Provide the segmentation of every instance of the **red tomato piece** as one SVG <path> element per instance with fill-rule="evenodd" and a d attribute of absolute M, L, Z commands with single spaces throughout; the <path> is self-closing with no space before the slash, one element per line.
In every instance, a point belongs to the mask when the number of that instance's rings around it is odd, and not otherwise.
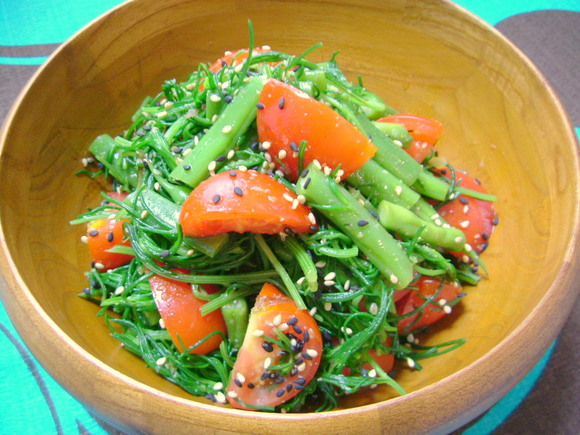
<path fill-rule="evenodd" d="M 406 149 L 407 153 L 413 157 L 417 161 L 421 163 L 430 155 L 435 151 L 434 146 L 442 134 L 443 130 L 443 125 L 439 122 L 435 120 L 417 115 L 409 114 L 394 114 L 380 119 L 377 121 L 400 124 L 405 127 L 413 138 L 413 143 Z"/>
<path fill-rule="evenodd" d="M 340 167 L 344 172 L 341 178 L 345 178 L 365 164 L 376 153 L 376 148 L 367 137 L 353 125 L 328 106 L 290 85 L 274 79 L 268 79 L 260 96 L 261 109 L 257 113 L 257 126 L 260 143 L 270 143 L 269 152 L 278 168 L 294 181 L 298 178 L 299 163 L 298 148 L 303 141 L 307 142 L 303 165 L 305 169 L 313 160 L 318 160 L 322 166 L 327 166 L 333 169 Z"/>
<path fill-rule="evenodd" d="M 180 281 L 172 280 L 155 274 L 149 280 L 157 307 L 165 326 L 177 348 L 182 352 L 199 342 L 215 331 L 227 334 L 226 325 L 220 310 L 213 311 L 205 316 L 201 315 L 201 309 L 207 302 L 194 296 L 190 284 Z M 222 341 L 222 335 L 215 335 L 193 349 L 189 353 L 203 355 L 217 349 Z M 216 291 L 214 286 L 204 285 L 205 290 L 209 293 Z"/>
<path fill-rule="evenodd" d="M 297 233 L 311 232 L 314 228 L 309 218 L 310 208 L 298 202 L 297 195 L 285 186 L 268 175 L 253 170 L 243 171 L 237 170 L 219 173 L 200 183 L 183 204 L 180 216 L 180 221 L 185 235 L 196 237 L 203 237 L 228 232 L 250 232 L 266 234 L 275 234 L 284 232 L 288 228 Z"/>
<path fill-rule="evenodd" d="M 249 51 L 248 49 L 243 49 L 233 52 L 226 52 L 224 56 L 215 61 L 210 67 L 209 70 L 214 73 L 216 73 L 221 70 L 225 66 L 236 66 L 245 62 L 248 57 Z M 253 54 L 258 54 L 264 52 L 270 51 L 270 48 L 261 47 L 257 47 L 253 49 Z"/>
<path fill-rule="evenodd" d="M 393 368 L 395 360 L 395 356 L 390 353 L 382 353 L 379 355 L 375 349 L 371 349 L 368 353 L 369 356 L 375 360 L 378 364 L 385 372 L 385 373 L 389 373 Z M 388 348 L 392 346 L 392 338 L 388 338 L 385 344 Z M 368 370 L 372 370 L 372 365 L 369 363 L 367 363 L 362 367 Z"/>
<path fill-rule="evenodd" d="M 466 241 L 473 249 L 479 253 L 483 252 L 487 248 L 489 239 L 494 229 L 495 207 L 493 202 L 479 200 L 462 194 L 457 198 L 442 206 L 438 210 L 439 213 L 450 225 L 463 231 L 466 237 Z M 474 178 L 464 172 L 456 170 L 456 183 L 461 187 L 483 193 L 487 193 L 486 189 Z M 452 252 L 456 257 L 461 258 L 465 254 Z M 451 177 L 450 173 L 446 170 L 444 175 Z"/>
<path fill-rule="evenodd" d="M 133 257 L 129 255 L 109 252 L 107 251 L 115 246 L 131 246 L 130 240 L 125 239 L 125 234 L 123 228 L 123 224 L 128 220 L 104 219 L 100 219 L 89 223 L 87 227 L 87 242 L 92 261 L 101 271 L 105 271 L 119 267 L 131 261 Z M 108 195 L 117 200 L 123 201 L 127 195 L 109 191 Z M 111 214 L 117 212 L 117 209 L 110 209 Z"/>
<path fill-rule="evenodd" d="M 271 284 L 265 283 L 259 295 L 250 316 L 248 328 L 233 369 L 227 391 L 228 400 L 232 406 L 241 409 L 254 409 L 251 407 L 275 407 L 293 398 L 312 380 L 319 366 L 322 354 L 322 337 L 317 323 L 307 310 L 299 310 L 293 300 L 283 294 Z M 276 329 L 284 334 L 290 342 L 290 346 L 282 345 L 275 332 Z"/>
<path fill-rule="evenodd" d="M 404 333 L 409 333 L 416 330 L 430 325 L 441 319 L 450 311 L 450 307 L 444 308 L 448 303 L 456 299 L 462 290 L 462 287 L 455 283 L 451 282 L 445 282 L 433 277 L 422 276 L 410 289 L 409 293 L 400 300 L 396 302 L 397 313 L 402 316 L 407 314 L 422 306 L 431 297 L 436 294 L 438 295 L 420 311 L 399 321 L 398 326 L 399 332 Z"/>

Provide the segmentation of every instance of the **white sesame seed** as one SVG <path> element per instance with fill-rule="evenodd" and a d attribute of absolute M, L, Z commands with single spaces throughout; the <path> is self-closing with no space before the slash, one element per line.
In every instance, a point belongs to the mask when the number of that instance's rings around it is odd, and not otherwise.
<path fill-rule="evenodd" d="M 443 225 L 443 221 L 440 219 L 435 219 L 434 222 L 437 226 L 441 226 Z"/>
<path fill-rule="evenodd" d="M 331 272 L 327 274 L 324 278 L 324 280 L 332 280 L 336 277 L 336 273 L 335 272 Z"/>
<path fill-rule="evenodd" d="M 230 81 L 224 81 L 226 82 L 222 82 L 220 86 L 221 86 L 222 89 L 225 89 L 230 86 Z"/>
<path fill-rule="evenodd" d="M 457 243 L 461 243 L 463 241 L 463 237 L 459 236 L 457 237 L 453 240 Z"/>
<path fill-rule="evenodd" d="M 293 202 L 294 200 L 294 199 L 291 195 L 287 193 L 283 193 L 283 198 L 289 202 Z"/>
<path fill-rule="evenodd" d="M 344 330 L 344 332 L 348 335 L 352 335 L 353 333 L 352 329 L 348 327 L 347 326 Z"/>
<path fill-rule="evenodd" d="M 242 165 L 238 167 L 238 170 L 242 172 L 245 172 L 249 169 L 246 166 Z"/>
<path fill-rule="evenodd" d="M 144 219 L 148 216 L 148 212 L 147 210 L 143 210 L 140 216 L 142 218 L 140 219 Z"/>
<path fill-rule="evenodd" d="M 102 263 L 96 262 L 95 264 L 94 262 L 94 267 L 97 269 L 104 269 L 105 267 Z"/>
<path fill-rule="evenodd" d="M 234 150 L 230 150 L 227 155 L 227 159 L 230 160 L 234 157 L 235 153 L 235 151 Z"/>
<path fill-rule="evenodd" d="M 324 281 L 324 285 L 330 287 L 335 285 L 336 283 L 335 281 L 331 280 L 326 280 L 328 281 Z"/>
<path fill-rule="evenodd" d="M 165 357 L 160 357 L 160 358 L 156 360 L 156 364 L 157 366 L 161 366 L 165 364 L 167 360 L 168 359 L 164 356 Z"/>
<path fill-rule="evenodd" d="M 304 204 L 306 201 L 306 200 L 305 196 L 300 194 L 300 195 L 297 196 L 297 200 L 298 200 L 300 204 Z"/>
<path fill-rule="evenodd" d="M 443 298 L 439 300 L 438 299 L 438 304 L 441 306 L 445 305 L 447 302 L 448 301 L 444 298 Z"/>
<path fill-rule="evenodd" d="M 223 127 L 221 131 L 223 134 L 227 134 L 231 132 L 232 132 L 233 128 L 231 125 L 227 125 Z"/>
<path fill-rule="evenodd" d="M 308 218 L 311 224 L 314 225 L 316 224 L 316 219 L 313 213 L 312 212 L 308 214 Z"/>
<path fill-rule="evenodd" d="M 88 237 L 86 235 L 82 235 L 84 236 L 81 236 L 80 240 L 82 241 L 80 242 L 87 243 L 88 243 Z"/>
<path fill-rule="evenodd" d="M 402 186 L 399 186 L 399 185 L 395 187 L 395 192 L 399 197 L 402 194 L 403 190 Z"/>
<path fill-rule="evenodd" d="M 348 291 L 350 288 L 351 283 L 350 280 L 347 279 L 344 284 L 344 286 L 343 286 L 345 291 Z"/>
<path fill-rule="evenodd" d="M 415 339 L 413 334 L 412 333 L 407 336 L 407 342 L 412 343 L 414 342 L 414 338 Z"/>
<path fill-rule="evenodd" d="M 399 140 L 395 139 L 394 141 L 393 139 L 393 143 L 399 147 L 403 147 L 403 143 Z"/>
<path fill-rule="evenodd" d="M 300 372 L 301 372 L 305 371 L 306 367 L 306 363 L 304 362 L 301 363 L 301 364 L 297 366 L 297 370 Z"/>
<path fill-rule="evenodd" d="M 278 158 L 281 160 L 285 158 L 286 158 L 287 154 L 286 150 L 283 149 L 278 152 Z"/>
<path fill-rule="evenodd" d="M 217 382 L 213 387 L 214 390 L 219 391 L 217 390 L 222 390 L 224 388 L 224 384 L 221 382 Z"/>
<path fill-rule="evenodd" d="M 315 263 L 315 267 L 320 268 L 322 268 L 326 266 L 326 262 L 322 261 L 318 261 L 320 262 Z"/>
<path fill-rule="evenodd" d="M 263 141 L 261 145 L 261 148 L 265 150 L 268 150 L 271 146 L 271 142 L 267 141 Z"/>
<path fill-rule="evenodd" d="M 316 166 L 317 169 L 322 170 L 322 166 L 318 160 L 316 159 L 314 159 L 312 163 L 313 163 L 315 167 Z"/>
<path fill-rule="evenodd" d="M 220 391 L 215 396 L 217 402 L 224 404 L 227 402 L 226 396 Z"/>
<path fill-rule="evenodd" d="M 272 362 L 272 359 L 269 357 L 267 357 L 264 361 L 263 365 L 264 369 L 268 369 Z"/>
<path fill-rule="evenodd" d="M 469 256 L 465 255 L 464 254 L 461 258 L 461 259 L 464 263 L 468 263 L 470 259 Z"/>
<path fill-rule="evenodd" d="M 331 174 L 332 170 L 332 168 L 329 168 L 331 167 L 325 165 L 323 169 L 324 174 L 327 176 L 329 176 Z"/>
<path fill-rule="evenodd" d="M 327 301 L 324 305 L 324 309 L 325 311 L 329 311 L 332 310 L 332 303 L 328 302 Z"/>
<path fill-rule="evenodd" d="M 117 287 L 115 291 L 114 292 L 115 295 L 120 295 L 125 291 L 125 287 L 121 285 L 122 286 Z"/>
<path fill-rule="evenodd" d="M 217 115 L 219 114 L 214 114 L 211 119 L 211 122 L 214 123 L 216 122 L 219 116 Z"/>
<path fill-rule="evenodd" d="M 265 158 L 268 163 L 272 163 L 272 156 L 269 154 L 271 153 L 265 152 L 264 155 Z"/>
<path fill-rule="evenodd" d="M 313 316 L 315 315 L 317 311 L 317 307 L 313 307 L 309 312 L 310 315 Z"/>
<path fill-rule="evenodd" d="M 161 111 L 159 112 L 158 112 L 156 116 L 158 117 L 156 118 L 162 119 L 168 116 L 168 112 L 166 111 Z"/>
<path fill-rule="evenodd" d="M 471 252 L 472 250 L 472 248 L 467 242 L 464 246 L 464 250 L 467 252 Z"/>
<path fill-rule="evenodd" d="M 220 96 L 216 94 L 212 94 L 210 97 L 210 101 L 217 103 L 221 101 L 221 97 Z"/>
<path fill-rule="evenodd" d="M 289 325 L 286 323 L 281 323 L 278 327 L 279 330 L 283 332 L 289 329 Z"/>
<path fill-rule="evenodd" d="M 277 314 L 274 318 L 272 322 L 273 325 L 276 326 L 280 325 L 282 318 L 281 314 Z"/>
<path fill-rule="evenodd" d="M 452 312 L 452 308 L 448 305 L 446 305 L 443 307 L 443 311 L 447 314 L 450 314 Z"/>
<path fill-rule="evenodd" d="M 260 337 L 264 335 L 264 331 L 259 329 L 257 329 L 253 331 L 252 334 L 255 337 Z"/>
<path fill-rule="evenodd" d="M 244 383 L 246 380 L 245 376 L 241 373 L 239 371 L 236 375 L 236 378 L 242 383 Z"/>
<path fill-rule="evenodd" d="M 296 210 L 300 204 L 298 200 L 299 199 L 294 199 L 292 203 L 291 209 Z"/>
<path fill-rule="evenodd" d="M 469 227 L 470 223 L 470 221 L 468 220 L 466 220 L 459 223 L 460 227 L 465 228 Z"/>
<path fill-rule="evenodd" d="M 173 107 L 174 103 L 170 101 L 169 101 L 164 104 L 165 109 L 171 109 Z"/>
<path fill-rule="evenodd" d="M 368 373 L 368 376 L 372 378 L 376 377 L 377 375 L 377 373 L 375 369 L 371 369 Z"/>
<path fill-rule="evenodd" d="M 406 361 L 407 364 L 410 368 L 414 368 L 415 367 L 415 363 L 414 360 L 408 357 L 407 356 Z"/>
<path fill-rule="evenodd" d="M 318 356 L 319 354 L 317 353 L 319 352 L 314 349 L 307 349 L 306 352 L 309 355 L 314 358 Z"/>
<path fill-rule="evenodd" d="M 378 312 L 379 311 L 378 306 L 379 305 L 374 302 L 370 304 L 369 311 L 369 312 L 374 315 L 376 315 Z"/>
<path fill-rule="evenodd" d="M 191 148 L 186 149 L 182 154 L 185 157 L 191 153 L 193 149 Z"/>
<path fill-rule="evenodd" d="M 165 322 L 161 317 L 158 323 L 161 329 L 165 329 Z"/>
<path fill-rule="evenodd" d="M 198 84 L 194 83 L 190 83 L 186 85 L 186 89 L 191 90 L 193 90 L 196 86 Z"/>
<path fill-rule="evenodd" d="M 154 186 L 154 190 L 156 191 L 160 191 L 161 189 L 161 187 L 159 183 L 157 182 L 155 182 Z"/>
<path fill-rule="evenodd" d="M 238 397 L 238 394 L 234 391 L 229 391 L 227 394 L 227 396 L 234 399 Z"/>
<path fill-rule="evenodd" d="M 186 255 L 189 256 L 193 256 L 195 253 L 196 252 L 192 249 L 191 249 L 187 251 Z"/>
<path fill-rule="evenodd" d="M 467 214 L 469 211 L 469 207 L 468 205 L 464 205 L 463 209 L 463 213 Z"/>
<path fill-rule="evenodd" d="M 215 171 L 217 164 L 215 160 L 213 160 L 208 164 L 207 169 L 211 172 Z"/>
<path fill-rule="evenodd" d="M 396 275 L 392 274 L 390 276 L 390 280 L 393 284 L 397 284 L 399 281 L 398 277 Z"/>
<path fill-rule="evenodd" d="M 302 285 L 305 280 L 305 279 L 304 275 L 303 277 L 299 278 L 296 282 L 298 285 Z"/>

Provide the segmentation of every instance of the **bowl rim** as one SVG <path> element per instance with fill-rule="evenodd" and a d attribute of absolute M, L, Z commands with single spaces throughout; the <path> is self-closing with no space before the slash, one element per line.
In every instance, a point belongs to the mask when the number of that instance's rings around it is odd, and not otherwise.
<path fill-rule="evenodd" d="M 13 318 L 12 314 L 19 310 L 33 312 L 37 319 L 49 326 L 51 335 L 63 345 L 63 352 L 80 355 L 83 360 L 82 365 L 127 384 L 133 393 L 156 396 L 166 401 L 192 409 L 199 409 L 217 414 L 236 415 L 264 420 L 280 420 L 280 414 L 258 413 L 213 405 L 195 401 L 156 389 L 115 369 L 91 354 L 64 332 L 42 307 L 24 281 L 7 245 L 2 220 L 0 222 L 0 270 L 5 283 L 5 292 L 0 293 L 8 313 L 25 344 L 28 331 Z M 310 412 L 284 415 L 284 420 L 297 421 L 314 418 L 318 420 L 388 407 L 393 407 L 446 385 L 458 383 L 458 378 L 468 377 L 480 370 L 498 353 L 507 353 L 516 356 L 516 351 L 510 348 L 512 342 L 529 333 L 530 328 L 539 330 L 538 319 L 552 314 L 557 310 L 562 311 L 555 302 L 565 295 L 578 293 L 578 286 L 574 285 L 572 277 L 580 275 L 580 209 L 576 209 L 572 234 L 566 253 L 555 277 L 538 304 L 529 314 L 524 321 L 485 354 L 465 367 L 440 380 L 405 395 L 378 402 L 345 409 L 337 409 L 321 413 Z M 498 30 L 476 15 L 450 0 L 437 0 L 450 8 L 467 16 L 471 25 L 490 33 L 503 44 L 507 45 L 536 77 L 542 81 L 566 128 L 566 132 L 571 144 L 575 144 L 576 188 L 577 204 L 580 204 L 580 185 L 578 178 L 580 171 L 580 152 L 578 148 L 578 140 L 568 115 L 560 99 L 543 74 L 521 50 Z M 3 153 L 9 131 L 16 120 L 16 116 L 29 89 L 68 45 L 88 28 L 120 10 L 138 1 L 126 0 L 88 23 L 57 48 L 35 72 L 20 92 L 8 112 L 0 129 L 0 157 Z M 480 411 L 484 411 L 525 376 L 527 370 L 506 383 Z M 536 354 L 528 369 L 532 367 L 547 349 L 547 345 Z M 72 388 L 65 379 L 58 378 L 58 383 L 69 392 Z M 553 328 L 552 340 L 560 330 L 560 325 Z M 40 363 L 45 367 L 50 365 L 35 354 Z M 568 316 L 573 304 L 565 308 Z M 546 313 L 546 306 L 551 309 Z"/>

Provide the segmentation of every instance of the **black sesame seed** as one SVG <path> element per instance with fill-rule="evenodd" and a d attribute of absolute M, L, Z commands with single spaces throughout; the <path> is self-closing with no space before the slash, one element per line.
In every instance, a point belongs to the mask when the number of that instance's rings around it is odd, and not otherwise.
<path fill-rule="evenodd" d="M 362 227 L 367 225 L 370 223 L 366 220 L 362 219 L 357 222 L 358 227 L 359 226 Z"/>
<path fill-rule="evenodd" d="M 293 386 L 292 384 L 287 384 L 286 389 L 287 392 L 290 392 L 292 390 Z"/>
<path fill-rule="evenodd" d="M 448 172 L 447 171 L 446 169 L 443 169 L 439 172 L 442 172 L 440 173 L 444 175 Z"/>
<path fill-rule="evenodd" d="M 213 200 L 214 204 L 220 203 L 218 202 L 221 200 L 221 196 L 219 194 L 215 194 L 217 195 L 214 195 Z"/>
<path fill-rule="evenodd" d="M 82 292 L 85 294 L 90 295 L 91 292 L 90 288 L 86 287 L 82 289 Z"/>
<path fill-rule="evenodd" d="M 260 148 L 260 145 L 259 141 L 255 141 L 250 145 L 250 149 L 255 152 L 258 152 Z"/>
<path fill-rule="evenodd" d="M 479 179 L 475 178 L 474 180 L 477 184 L 481 184 L 481 181 Z"/>
<path fill-rule="evenodd" d="M 139 129 L 135 132 L 136 136 L 142 137 L 146 135 L 146 132 L 144 130 L 140 129 Z"/>
<path fill-rule="evenodd" d="M 309 173 L 309 169 L 304 169 L 304 170 L 301 174 L 301 178 L 305 178 L 308 174 Z"/>
<path fill-rule="evenodd" d="M 482 252 L 487 249 L 489 245 L 488 243 L 483 243 L 485 244 L 480 245 L 480 251 Z"/>
<path fill-rule="evenodd" d="M 183 166 L 184 171 L 185 170 L 189 170 L 191 169 L 191 165 L 187 164 Z"/>
<path fill-rule="evenodd" d="M 499 224 L 499 218 L 497 217 L 496 216 L 493 220 L 493 225 L 496 226 Z"/>
<path fill-rule="evenodd" d="M 295 324 L 298 322 L 298 318 L 294 317 L 291 318 L 291 319 L 286 322 L 289 326 L 297 325 Z"/>
<path fill-rule="evenodd" d="M 284 229 L 284 233 L 290 236 L 296 235 L 295 234 L 295 233 L 291 228 L 287 227 Z"/>
<path fill-rule="evenodd" d="M 280 109 L 284 109 L 285 104 L 285 100 L 284 97 L 281 97 L 279 101 L 278 106 Z"/>
<path fill-rule="evenodd" d="M 300 357 L 295 360 L 295 365 L 298 366 L 304 362 L 304 359 L 301 357 Z"/>
<path fill-rule="evenodd" d="M 213 402 L 216 402 L 217 400 L 214 394 L 213 393 L 209 393 L 204 397 L 207 399 Z"/>
<path fill-rule="evenodd" d="M 269 342 L 265 342 L 262 344 L 262 348 L 267 352 L 272 352 L 273 350 L 273 346 Z"/>
<path fill-rule="evenodd" d="M 485 241 L 489 240 L 490 235 L 487 233 L 482 233 L 481 235 L 484 241 L 485 239 Z"/>
<path fill-rule="evenodd" d="M 301 385 L 305 385 L 306 383 L 306 379 L 302 377 L 298 377 L 295 381 L 296 384 Z"/>
<path fill-rule="evenodd" d="M 173 152 L 177 154 L 182 152 L 183 151 L 183 147 L 175 147 L 173 150 Z"/>
<path fill-rule="evenodd" d="M 312 360 L 312 356 L 306 352 L 304 352 L 300 355 L 305 359 L 308 360 Z"/>
<path fill-rule="evenodd" d="M 109 232 L 106 237 L 107 241 L 109 242 L 113 242 L 114 238 L 114 234 L 113 232 Z"/>
<path fill-rule="evenodd" d="M 375 218 L 375 219 L 379 219 L 379 218 L 378 214 L 374 211 L 375 210 L 369 209 L 369 214 Z"/>
<path fill-rule="evenodd" d="M 257 108 L 260 109 L 260 110 L 265 108 L 265 105 L 263 103 L 259 102 L 256 105 Z"/>
<path fill-rule="evenodd" d="M 275 385 L 276 384 L 281 384 L 285 382 L 286 381 L 285 378 L 281 377 L 280 377 L 274 380 Z"/>
<path fill-rule="evenodd" d="M 297 385 L 295 386 L 296 390 L 304 390 L 306 387 L 303 385 Z"/>
<path fill-rule="evenodd" d="M 298 371 L 297 367 L 293 367 L 290 373 L 291 376 L 295 376 L 298 372 Z"/>
<path fill-rule="evenodd" d="M 229 175 L 232 177 L 236 177 L 237 175 L 237 174 L 234 170 L 230 170 L 232 171 L 229 171 Z"/>
<path fill-rule="evenodd" d="M 165 258 L 169 256 L 170 255 L 170 251 L 166 249 L 167 250 L 162 251 L 160 255 L 163 258 Z"/>
<path fill-rule="evenodd" d="M 89 232 L 88 235 L 92 237 L 96 237 L 99 233 L 99 231 L 97 230 L 93 230 Z"/>
<path fill-rule="evenodd" d="M 303 337 L 303 339 L 305 343 L 309 342 L 310 338 L 309 336 L 309 332 L 307 331 L 305 331 Z"/>
<path fill-rule="evenodd" d="M 280 373 L 276 372 L 272 372 L 269 374 L 269 378 L 271 379 L 275 379 L 279 377 L 280 377 Z"/>
<path fill-rule="evenodd" d="M 225 95 L 227 96 L 224 96 L 224 100 L 226 103 L 230 103 L 233 99 L 233 96 L 229 95 Z"/>
<path fill-rule="evenodd" d="M 270 378 L 270 374 L 269 372 L 265 372 L 261 375 L 260 380 L 263 381 Z"/>
<path fill-rule="evenodd" d="M 285 350 L 281 350 L 277 353 L 281 356 L 285 356 L 289 354 L 289 352 Z"/>
<path fill-rule="evenodd" d="M 314 225 L 312 225 L 308 228 L 312 231 L 316 231 L 317 229 L 318 228 Z"/>
<path fill-rule="evenodd" d="M 249 389 L 254 389 L 255 387 L 256 386 L 252 383 L 248 383 L 247 386 Z"/>
<path fill-rule="evenodd" d="M 237 386 L 241 388 L 243 385 L 241 381 L 239 379 L 235 378 L 234 381 L 234 382 Z"/>
<path fill-rule="evenodd" d="M 234 189 L 234 193 L 239 196 L 243 196 L 243 192 L 241 188 L 238 186 L 237 185 Z"/>
<path fill-rule="evenodd" d="M 355 291 L 359 290 L 360 287 L 356 285 L 352 285 L 350 288 L 351 291 Z"/>
<path fill-rule="evenodd" d="M 468 199 L 462 196 L 459 197 L 459 202 L 465 205 L 469 204 L 468 203 Z"/>
<path fill-rule="evenodd" d="M 276 396 L 279 398 L 283 396 L 287 390 L 283 389 L 276 392 Z"/>
<path fill-rule="evenodd" d="M 289 145 L 292 151 L 297 152 L 299 151 L 299 147 L 295 142 L 291 142 L 290 145 Z"/>
<path fill-rule="evenodd" d="M 291 333 L 285 333 L 286 337 L 289 337 L 287 338 L 291 340 L 293 339 L 298 340 L 298 337 Z"/>
<path fill-rule="evenodd" d="M 145 125 L 141 128 L 146 131 L 149 131 L 153 128 L 149 125 Z"/>
<path fill-rule="evenodd" d="M 466 292 L 462 292 L 456 295 L 458 296 L 456 297 L 461 298 L 467 296 L 467 293 Z"/>
<path fill-rule="evenodd" d="M 226 155 L 224 154 L 219 155 L 216 159 L 215 158 L 216 162 L 222 162 L 226 160 Z"/>
<path fill-rule="evenodd" d="M 303 331 L 302 330 L 299 326 L 295 325 L 292 326 L 292 327 L 294 331 L 298 334 L 302 334 Z"/>
<path fill-rule="evenodd" d="M 303 188 L 306 189 L 307 189 L 311 181 L 311 177 L 307 178 L 303 185 Z"/>
<path fill-rule="evenodd" d="M 361 371 L 361 375 L 365 377 L 368 376 L 368 370 L 366 368 L 362 368 Z"/>

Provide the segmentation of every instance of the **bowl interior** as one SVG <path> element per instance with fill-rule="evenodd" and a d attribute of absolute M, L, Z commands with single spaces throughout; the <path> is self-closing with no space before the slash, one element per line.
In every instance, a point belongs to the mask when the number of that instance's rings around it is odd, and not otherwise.
<path fill-rule="evenodd" d="M 90 402 L 89 395 L 74 381 L 66 381 L 67 366 L 50 361 L 54 354 L 40 345 L 41 333 L 28 330 L 22 317 L 39 307 L 43 317 L 67 346 L 93 357 L 90 364 L 105 368 L 109 376 L 124 375 L 161 392 L 157 399 L 180 397 L 199 402 L 155 374 L 111 337 L 102 319 L 94 318 L 98 308 L 76 296 L 85 285 L 83 273 L 89 266 L 88 252 L 79 239 L 85 228 L 69 226 L 69 220 L 99 201 L 99 192 L 108 188 L 95 180 L 75 175 L 92 139 L 100 133 L 118 134 L 130 124 L 130 117 L 145 96 L 157 94 L 164 79 L 184 79 L 200 62 L 210 62 L 227 50 L 248 46 L 248 17 L 253 21 L 257 44 L 297 54 L 321 40 L 325 45 L 308 57 L 315 61 L 326 60 L 339 49 L 338 63 L 354 81 L 360 73 L 366 86 L 402 112 L 413 112 L 439 119 L 446 127 L 438 149 L 451 163 L 476 175 L 499 199 L 496 206 L 500 220 L 484 258 L 490 277 L 482 281 L 443 324 L 434 329 L 425 342 L 434 343 L 465 337 L 468 342 L 456 351 L 425 362 L 422 373 L 402 369 L 396 378 L 408 392 L 417 392 L 475 364 L 521 327 L 541 304 L 550 289 L 559 288 L 563 297 L 573 293 L 567 280 L 562 281 L 563 266 L 572 263 L 578 211 L 578 159 L 570 128 L 554 96 L 538 74 L 508 43 L 477 20 L 449 3 L 429 0 L 413 2 L 398 1 L 282 2 L 263 0 L 251 2 L 220 1 L 206 2 L 141 0 L 124 4 L 77 35 L 42 68 L 11 114 L 3 130 L 0 181 L 1 223 L 8 253 L 4 265 L 12 285 L 4 300 L 15 322 L 39 358 L 67 388 Z M 346 408 L 376 402 L 393 396 L 389 389 L 378 389 L 369 394 L 351 396 L 341 404 Z M 549 328 L 541 340 L 548 342 L 556 332 Z M 93 405 L 106 415 L 107 407 Z"/>

